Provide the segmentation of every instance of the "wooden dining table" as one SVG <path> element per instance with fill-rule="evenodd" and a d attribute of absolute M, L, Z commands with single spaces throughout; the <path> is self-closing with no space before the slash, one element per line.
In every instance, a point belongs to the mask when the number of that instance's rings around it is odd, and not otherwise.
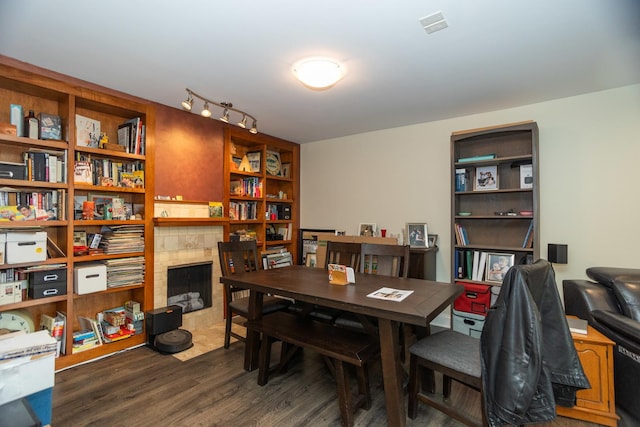
<path fill-rule="evenodd" d="M 328 274 L 324 269 L 301 266 L 286 267 L 239 274 L 220 278 L 221 283 L 250 289 L 249 320 L 258 319 L 262 313 L 262 295 L 268 294 L 291 298 L 298 301 L 329 307 L 356 314 L 370 316 L 377 319 L 388 426 L 406 426 L 407 418 L 403 395 L 402 368 L 400 359 L 399 328 L 402 323 L 425 327 L 463 292 L 463 287 L 459 285 L 418 279 L 402 278 L 356 273 L 355 284 L 343 285 L 329 285 Z M 245 350 L 244 369 L 251 371 L 257 368 L 260 342 L 260 334 L 248 329 Z M 376 299 L 366 296 L 383 287 L 414 292 L 401 301 Z"/>

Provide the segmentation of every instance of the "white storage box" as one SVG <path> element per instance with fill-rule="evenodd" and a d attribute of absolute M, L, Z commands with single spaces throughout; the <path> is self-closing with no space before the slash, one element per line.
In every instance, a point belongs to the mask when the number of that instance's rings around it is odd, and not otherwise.
<path fill-rule="evenodd" d="M 0 305 L 4 305 L 9 304 L 20 302 L 22 301 L 22 295 L 23 281 L 15 281 L 17 282 L 0 283 Z"/>
<path fill-rule="evenodd" d="M 43 231 L 41 232 L 8 232 L 6 236 L 6 263 L 10 264 L 36 262 L 46 261 L 46 251 L 47 233 Z"/>
<path fill-rule="evenodd" d="M 54 386 L 55 356 L 54 352 L 36 355 L 16 358 L 0 361 L 0 405 L 43 390 L 50 388 Z"/>
<path fill-rule="evenodd" d="M 453 309 L 453 330 L 476 338 L 480 338 L 485 320 L 485 316 Z"/>
<path fill-rule="evenodd" d="M 5 263 L 6 243 L 6 233 L 0 233 L 0 264 L 4 264 Z"/>
<path fill-rule="evenodd" d="M 107 269 L 105 264 L 86 264 L 85 265 L 74 267 L 74 292 L 77 294 L 85 294 L 95 292 L 103 291 L 107 289 Z"/>

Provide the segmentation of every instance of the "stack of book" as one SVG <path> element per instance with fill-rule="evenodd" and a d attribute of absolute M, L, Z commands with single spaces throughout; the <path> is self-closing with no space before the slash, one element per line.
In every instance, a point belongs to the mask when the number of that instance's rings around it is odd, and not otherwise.
<path fill-rule="evenodd" d="M 88 350 L 103 344 L 101 331 L 96 320 L 85 317 L 80 317 L 78 318 L 81 330 L 73 332 L 73 342 L 72 353 L 76 353 Z"/>
<path fill-rule="evenodd" d="M 285 267 L 293 265 L 292 255 L 285 249 L 280 250 L 276 249 L 271 251 L 266 251 L 262 253 L 262 260 L 264 270 L 269 269 Z"/>
<path fill-rule="evenodd" d="M 144 252 L 144 239 L 143 237 L 144 229 L 143 225 L 120 225 L 116 226 L 104 227 L 101 232 L 102 236 L 99 247 L 104 250 L 104 254 L 116 254 L 138 252 Z"/>
<path fill-rule="evenodd" d="M 104 261 L 107 267 L 107 288 L 112 288 L 136 285 L 144 283 L 145 267 L 145 258 L 141 256 L 139 257 L 134 257 L 114 259 L 109 259 Z"/>
<path fill-rule="evenodd" d="M 56 340 L 46 331 L 42 330 L 31 333 L 21 331 L 0 335 L 0 360 L 10 359 L 15 358 L 39 354 L 55 352 L 57 347 Z"/>

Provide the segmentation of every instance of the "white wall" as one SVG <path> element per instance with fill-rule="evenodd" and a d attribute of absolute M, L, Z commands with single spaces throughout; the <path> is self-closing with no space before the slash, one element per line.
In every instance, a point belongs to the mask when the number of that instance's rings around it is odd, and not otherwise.
<path fill-rule="evenodd" d="M 539 125 L 541 257 L 547 257 L 547 243 L 568 243 L 569 264 L 555 266 L 557 282 L 570 278 L 586 278 L 585 268 L 596 265 L 640 268 L 637 240 L 640 236 L 640 201 L 636 171 L 640 166 L 640 84 L 626 87 L 494 112 L 373 132 L 301 145 L 301 228 L 337 228 L 356 234 L 359 223 L 372 222 L 392 233 L 400 233 L 406 222 L 427 222 L 429 234 L 439 234 L 439 251 L 437 257 L 437 280 L 450 281 L 450 136 L 453 131 L 531 120 Z"/>

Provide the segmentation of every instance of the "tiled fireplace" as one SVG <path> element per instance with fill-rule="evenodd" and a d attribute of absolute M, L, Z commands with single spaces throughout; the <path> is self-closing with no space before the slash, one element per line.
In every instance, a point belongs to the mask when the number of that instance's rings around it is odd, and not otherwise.
<path fill-rule="evenodd" d="M 167 272 L 170 267 L 205 262 L 212 262 L 212 306 L 207 308 L 184 314 L 183 319 L 183 328 L 193 332 L 200 327 L 205 327 L 223 320 L 224 308 L 222 286 L 219 282 L 220 270 L 217 246 L 217 242 L 223 240 L 223 226 L 164 226 L 155 228 L 154 281 L 154 308 L 159 308 L 167 306 Z"/>

